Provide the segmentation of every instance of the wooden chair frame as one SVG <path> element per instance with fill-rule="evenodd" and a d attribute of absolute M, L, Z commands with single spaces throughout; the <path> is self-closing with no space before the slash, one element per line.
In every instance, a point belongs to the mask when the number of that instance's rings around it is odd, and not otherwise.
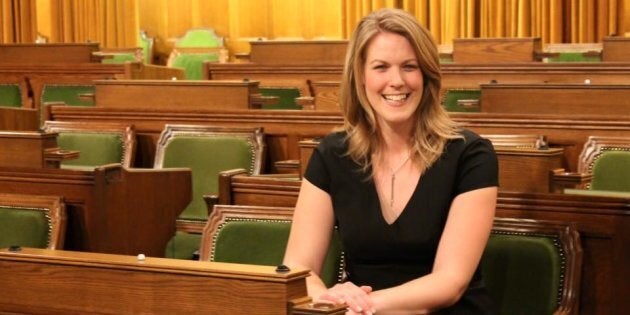
<path fill-rule="evenodd" d="M 569 223 L 558 221 L 536 220 L 508 218 L 495 218 L 492 231 L 493 234 L 517 235 L 546 236 L 555 238 L 557 247 L 562 257 L 562 268 L 564 276 L 561 278 L 561 282 L 558 294 L 558 308 L 554 313 L 555 315 L 566 314 L 577 314 L 579 309 L 579 302 L 582 262 L 582 249 L 579 234 L 574 226 Z"/>
<path fill-rule="evenodd" d="M 520 148 L 539 149 L 543 149 L 548 147 L 548 145 L 545 136 L 541 135 L 525 134 L 486 134 L 480 136 L 487 139 L 491 141 L 494 147 L 509 148 Z"/>
<path fill-rule="evenodd" d="M 74 132 L 87 133 L 119 133 L 123 144 L 123 154 L 122 159 L 120 162 L 123 167 L 130 168 L 133 166 L 136 148 L 136 137 L 135 126 L 121 123 L 116 123 L 100 122 L 96 123 L 92 122 L 68 121 L 44 121 L 43 131 L 62 133 L 66 132 L 70 133 Z"/>
<path fill-rule="evenodd" d="M 21 208 L 27 210 L 37 210 L 47 212 L 46 216 L 49 221 L 49 237 L 47 249 L 63 249 L 65 239 L 66 225 L 66 209 L 63 197 L 57 196 L 36 195 L 14 194 L 10 194 L 0 193 L 0 206 L 3 206 L 15 208 Z"/>

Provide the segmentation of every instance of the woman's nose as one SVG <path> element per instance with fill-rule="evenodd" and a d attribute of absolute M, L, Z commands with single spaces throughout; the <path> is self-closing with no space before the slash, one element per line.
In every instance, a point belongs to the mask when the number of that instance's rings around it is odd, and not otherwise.
<path fill-rule="evenodd" d="M 398 70 L 392 70 L 390 75 L 389 82 L 390 86 L 395 87 L 401 87 L 405 84 L 401 72 Z"/>

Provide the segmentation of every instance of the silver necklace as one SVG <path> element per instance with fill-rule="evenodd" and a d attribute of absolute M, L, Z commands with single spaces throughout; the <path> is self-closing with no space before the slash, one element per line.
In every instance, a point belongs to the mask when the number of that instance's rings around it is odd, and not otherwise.
<path fill-rule="evenodd" d="M 391 189 L 390 192 L 390 201 L 389 205 L 391 210 L 393 210 L 394 200 L 394 195 L 395 181 L 397 172 L 401 170 L 406 163 L 410 160 L 411 156 L 411 152 L 410 152 L 407 158 L 395 169 L 392 168 L 388 166 L 388 169 L 389 167 L 391 173 L 390 178 Z"/>

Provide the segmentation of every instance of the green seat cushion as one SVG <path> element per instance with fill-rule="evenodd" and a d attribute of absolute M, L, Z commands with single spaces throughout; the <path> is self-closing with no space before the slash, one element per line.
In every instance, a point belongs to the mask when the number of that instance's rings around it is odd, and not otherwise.
<path fill-rule="evenodd" d="M 218 53 L 182 53 L 175 58 L 172 65 L 174 67 L 178 67 L 184 69 L 186 79 L 191 80 L 199 80 L 203 79 L 203 63 L 207 61 L 214 62 L 218 61 Z"/>
<path fill-rule="evenodd" d="M 623 198 L 630 199 L 630 192 L 618 191 L 599 190 L 587 189 L 564 189 L 564 194 L 569 194 L 580 195 L 591 196 L 610 197 Z"/>
<path fill-rule="evenodd" d="M 47 248 L 50 237 L 50 221 L 47 216 L 47 211 L 36 209 L 20 209 L 9 207 L 0 206 L 0 248 L 8 247 L 14 245 L 38 248 Z"/>
<path fill-rule="evenodd" d="M 201 234 L 197 234 L 182 232 L 176 232 L 176 234 L 168 243 L 165 249 L 165 257 L 170 258 L 190 260 L 195 259 L 195 253 L 199 250 L 202 236 Z"/>
<path fill-rule="evenodd" d="M 552 237 L 538 236 L 492 234 L 487 245 L 481 264 L 481 268 L 486 286 L 498 309 L 500 314 L 516 315 L 521 314 L 551 314 L 557 309 L 563 269 L 562 264 L 562 257 Z"/>
<path fill-rule="evenodd" d="M 468 100 L 470 99 L 475 100 L 479 100 L 481 95 L 481 91 L 477 89 L 454 89 L 452 90 L 447 90 L 443 100 L 443 105 L 446 110 L 450 112 L 477 112 L 480 110 L 477 108 L 468 108 L 458 105 L 458 100 Z"/>
<path fill-rule="evenodd" d="M 114 163 L 121 163 L 124 153 L 122 140 L 120 134 L 114 133 L 78 132 L 62 132 L 58 134 L 57 142 L 59 147 L 64 150 L 76 151 L 80 152 L 79 158 L 68 160 L 62 162 L 62 167 L 67 168 L 72 168 L 73 166 L 88 167 L 96 167 L 102 165 Z"/>
<path fill-rule="evenodd" d="M 212 261 L 248 264 L 276 266 L 282 264 L 291 227 L 291 221 L 271 220 L 228 220 L 220 229 L 216 236 L 213 253 Z M 335 233 L 324 264 L 321 277 L 325 284 L 329 287 L 338 282 L 341 262 L 341 247 L 336 233 Z"/>
<path fill-rule="evenodd" d="M 96 88 L 92 85 L 45 85 L 41 96 L 42 104 L 46 102 L 63 102 L 68 105 L 75 106 L 93 106 L 94 102 L 91 100 L 84 100 L 79 98 L 79 94 L 94 94 Z"/>
<path fill-rule="evenodd" d="M 22 107 L 21 87 L 17 84 L 0 84 L 0 107 Z"/>
<path fill-rule="evenodd" d="M 247 139 L 243 138 L 224 136 L 209 137 L 189 136 L 178 136 L 169 140 L 165 147 L 162 165 L 163 168 L 176 167 L 187 167 L 192 169 L 192 175 L 193 197 L 191 202 L 183 211 L 180 216 L 181 219 L 198 220 L 205 220 L 207 216 L 207 207 L 202 195 L 218 194 L 218 176 L 221 171 L 239 168 L 245 169 L 251 174 L 253 170 L 254 149 Z"/>
<path fill-rule="evenodd" d="M 295 99 L 301 96 L 300 90 L 297 88 L 285 88 L 261 87 L 259 90 L 262 96 L 277 96 L 279 99 L 279 103 L 272 105 L 265 105 L 261 108 L 266 109 L 301 109 L 301 107 L 296 104 Z"/>
<path fill-rule="evenodd" d="M 102 59 L 102 63 L 105 64 L 121 64 L 127 62 L 132 62 L 136 61 L 135 56 L 133 53 L 116 53 L 109 55 L 112 57 Z"/>
<path fill-rule="evenodd" d="M 545 60 L 550 63 L 573 62 L 601 62 L 601 56 L 591 56 L 585 55 L 581 52 L 560 52 L 557 57 L 550 57 Z"/>
<path fill-rule="evenodd" d="M 604 151 L 595 161 L 592 169 L 593 177 L 589 188 L 595 190 L 614 191 L 621 191 L 630 192 L 630 151 Z"/>
<path fill-rule="evenodd" d="M 187 31 L 184 37 L 180 38 L 176 43 L 176 47 L 219 47 L 223 45 L 223 39 L 217 36 L 214 30 L 208 29 L 195 29 Z"/>

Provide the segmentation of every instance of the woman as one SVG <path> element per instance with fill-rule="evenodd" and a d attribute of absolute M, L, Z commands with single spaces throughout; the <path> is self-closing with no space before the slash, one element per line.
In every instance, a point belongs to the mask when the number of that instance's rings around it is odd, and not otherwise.
<path fill-rule="evenodd" d="M 478 265 L 492 227 L 497 195 L 497 160 L 490 143 L 469 131 L 458 128 L 439 104 L 440 77 L 437 48 L 428 31 L 421 27 L 415 18 L 402 10 L 383 9 L 366 16 L 359 24 L 350 41 L 341 89 L 340 102 L 345 119 L 343 131 L 333 133 L 324 138 L 311 157 L 299 194 L 284 262 L 287 266 L 308 268 L 313 271 L 307 281 L 309 293 L 315 300 L 348 304 L 348 314 L 425 313 L 437 311 L 447 314 L 488 314 L 491 306 L 482 283 Z M 318 276 L 335 226 L 338 228 L 345 254 L 347 281 L 327 289 Z"/>

